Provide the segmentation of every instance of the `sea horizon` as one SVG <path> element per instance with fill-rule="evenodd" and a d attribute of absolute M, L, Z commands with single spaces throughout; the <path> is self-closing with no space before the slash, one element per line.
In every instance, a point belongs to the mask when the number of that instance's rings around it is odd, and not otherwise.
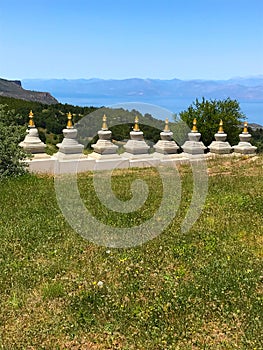
<path fill-rule="evenodd" d="M 172 121 L 174 114 L 179 115 L 179 113 L 187 109 L 196 99 L 184 98 L 177 98 L 173 99 L 169 98 L 156 98 L 155 100 L 143 98 L 133 97 L 129 99 L 122 97 L 121 98 L 117 97 L 93 96 L 77 97 L 58 96 L 57 94 L 56 99 L 62 103 L 66 103 L 78 106 L 109 107 L 113 107 L 117 105 L 126 107 L 130 104 L 136 106 L 137 103 L 139 107 L 140 105 L 147 104 L 160 107 L 156 109 L 156 113 L 151 109 L 147 112 L 147 106 L 143 108 L 142 114 L 149 112 L 154 117 L 163 120 L 167 118 Z M 263 126 L 263 101 L 238 101 L 240 106 L 241 112 L 246 116 L 248 123 L 255 123 Z"/>

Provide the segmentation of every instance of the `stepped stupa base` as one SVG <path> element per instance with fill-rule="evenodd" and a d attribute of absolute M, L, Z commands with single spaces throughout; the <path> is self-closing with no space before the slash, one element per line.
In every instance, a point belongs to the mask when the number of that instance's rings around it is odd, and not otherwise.
<path fill-rule="evenodd" d="M 244 123 L 244 128 L 243 132 L 239 135 L 240 143 L 239 141 L 238 145 L 233 146 L 233 149 L 235 153 L 237 153 L 245 155 L 255 155 L 256 153 L 257 147 L 251 145 L 251 143 L 249 142 L 252 136 L 251 135 L 248 131 L 248 129 L 247 122 Z"/>
<path fill-rule="evenodd" d="M 35 127 L 29 127 L 29 129 L 27 129 L 27 134 L 24 140 L 25 141 L 20 142 L 19 145 L 19 146 L 23 148 L 25 152 L 31 153 L 34 154 L 45 153 L 45 151 L 46 145 L 40 140 L 37 128 Z"/>
<path fill-rule="evenodd" d="M 144 139 L 142 130 L 141 132 L 138 125 L 138 117 L 136 117 L 135 120 L 135 124 L 133 129 L 134 130 L 130 132 L 130 138 L 124 146 L 125 151 L 124 153 L 126 158 L 126 153 L 128 158 L 132 158 L 134 156 L 141 155 L 145 155 L 146 157 L 150 154 L 149 153 L 150 146 L 148 146 Z"/>
<path fill-rule="evenodd" d="M 111 141 L 112 132 L 107 128 L 106 120 L 106 116 L 104 114 L 103 118 L 103 122 L 102 129 L 98 131 L 98 134 L 99 138 L 97 142 L 91 146 L 94 150 L 94 152 L 95 152 L 102 155 L 115 154 L 116 154 L 118 150 L 118 146 L 113 144 Z"/>
<path fill-rule="evenodd" d="M 214 153 L 220 155 L 226 154 L 230 154 L 232 152 L 232 148 L 228 142 L 222 141 L 213 141 L 208 148 L 209 148 L 211 153 Z"/>
<path fill-rule="evenodd" d="M 207 148 L 204 146 L 203 142 L 200 141 L 201 135 L 202 134 L 197 131 L 196 122 L 196 118 L 195 120 L 194 118 L 192 131 L 188 133 L 188 141 L 185 142 L 181 147 L 183 150 L 184 154 L 188 156 L 189 157 L 197 155 L 202 155 Z"/>
<path fill-rule="evenodd" d="M 206 148 L 202 142 L 198 141 L 186 141 L 182 147 L 184 154 L 187 154 L 188 156 L 195 155 L 202 155 L 206 149 Z"/>
<path fill-rule="evenodd" d="M 155 160 L 149 153 L 150 146 L 148 146 L 144 139 L 143 132 L 139 130 L 138 120 L 139 122 L 137 115 L 135 118 L 135 123 L 133 129 L 130 133 L 130 138 L 124 146 L 125 152 L 121 154 L 121 157 L 128 159 L 130 167 L 151 167 L 156 165 L 160 161 Z"/>
<path fill-rule="evenodd" d="M 63 129 L 63 133 L 64 137 L 63 142 L 56 145 L 59 149 L 58 152 L 53 155 L 54 159 L 67 160 L 71 160 L 78 159 L 86 156 L 83 153 L 84 146 L 81 144 L 79 144 L 76 138 L 77 136 L 77 129 L 74 128 L 71 124 L 71 115 L 69 112 L 68 119 L 68 124 L 66 129 Z"/>
<path fill-rule="evenodd" d="M 128 140 L 126 144 L 124 145 L 125 153 L 128 153 L 132 155 L 147 155 L 149 152 L 150 146 L 148 146 L 144 140 Z"/>
<path fill-rule="evenodd" d="M 175 142 L 176 141 L 172 141 L 160 140 L 153 146 L 154 148 L 156 153 L 158 153 L 166 155 L 171 154 L 175 154 L 177 153 L 179 148 Z"/>
<path fill-rule="evenodd" d="M 123 159 L 118 153 L 117 155 L 118 146 L 112 143 L 111 140 L 112 132 L 108 129 L 106 121 L 108 120 L 104 114 L 103 119 L 102 129 L 98 131 L 99 138 L 96 144 L 92 144 L 92 147 L 95 151 L 88 155 L 88 158 L 95 160 L 95 165 L 94 170 L 112 170 L 116 168 L 129 168 L 129 163 L 128 159 Z"/>
<path fill-rule="evenodd" d="M 224 131 L 223 128 L 223 121 L 221 120 L 219 124 L 219 128 L 218 132 L 214 135 L 215 139 L 208 147 L 211 153 L 219 154 L 220 155 L 229 154 L 232 152 L 232 148 L 228 142 L 226 141 L 227 135 Z"/>
<path fill-rule="evenodd" d="M 237 153 L 247 155 L 255 155 L 256 153 L 257 147 L 253 146 L 248 142 L 239 142 L 239 144 L 235 146 L 233 146 L 234 153 Z"/>

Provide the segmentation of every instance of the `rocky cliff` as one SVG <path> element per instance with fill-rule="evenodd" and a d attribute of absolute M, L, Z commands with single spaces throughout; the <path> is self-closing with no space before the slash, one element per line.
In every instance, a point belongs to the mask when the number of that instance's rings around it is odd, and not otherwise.
<path fill-rule="evenodd" d="M 29 101 L 34 101 L 39 102 L 45 104 L 54 104 L 59 102 L 48 92 L 41 92 L 23 89 L 21 82 L 17 80 L 13 81 L 6 80 L 0 78 L 0 96 L 12 97 L 14 98 L 21 99 Z"/>

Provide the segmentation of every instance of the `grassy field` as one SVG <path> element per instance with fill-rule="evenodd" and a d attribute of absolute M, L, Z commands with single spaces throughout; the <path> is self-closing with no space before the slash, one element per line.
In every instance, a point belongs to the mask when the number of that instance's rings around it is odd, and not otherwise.
<path fill-rule="evenodd" d="M 178 214 L 165 231 L 156 238 L 138 247 L 127 249 L 111 249 L 90 243 L 74 232 L 65 220 L 58 206 L 52 177 L 31 175 L 1 180 L 0 201 L 0 348 L 5 350 L 12 349 L 105 349 L 154 350 L 163 349 L 184 350 L 201 349 L 258 350 L 263 349 L 262 326 L 263 258 L 262 242 L 263 220 L 263 156 L 251 158 L 212 160 L 208 162 L 209 190 L 202 214 L 190 231 L 185 234 L 181 233 L 180 226 L 189 206 L 192 194 L 192 174 L 189 166 L 181 166 L 179 170 L 182 178 L 182 198 Z M 122 219 L 122 225 L 149 217 L 162 198 L 162 187 L 157 172 L 150 168 L 118 171 L 112 177 L 113 187 L 119 197 L 125 199 L 129 198 L 128 186 L 133 179 L 140 178 L 149 183 L 149 197 L 142 210 L 130 216 L 125 214 Z M 112 223 L 116 215 L 102 207 L 92 189 L 92 174 L 80 175 L 78 181 L 81 195 L 87 205 L 107 222 Z"/>

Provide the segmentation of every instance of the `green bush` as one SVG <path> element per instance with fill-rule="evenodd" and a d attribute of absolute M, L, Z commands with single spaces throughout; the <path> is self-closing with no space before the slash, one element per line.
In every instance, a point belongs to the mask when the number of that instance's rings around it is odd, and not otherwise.
<path fill-rule="evenodd" d="M 228 142 L 232 145 L 236 144 L 239 140 L 238 135 L 240 132 L 240 126 L 245 117 L 241 111 L 238 101 L 228 98 L 224 100 L 207 100 L 206 101 L 204 97 L 201 102 L 197 99 L 188 109 L 184 111 L 179 114 L 181 119 L 192 129 L 192 125 L 194 118 L 196 118 L 198 131 L 202 134 L 202 140 L 206 146 L 209 146 L 214 139 L 214 135 L 218 130 L 221 118 L 224 124 L 223 129 L 227 133 L 228 137 Z"/>
<path fill-rule="evenodd" d="M 261 128 L 257 128 L 259 129 L 254 130 L 251 128 L 249 128 L 249 131 L 252 136 L 252 140 L 251 141 L 252 145 L 256 146 L 259 153 L 263 153 L 263 129 Z"/>
<path fill-rule="evenodd" d="M 0 178 L 3 177 L 13 175 L 20 175 L 25 173 L 26 169 L 25 167 L 26 165 L 24 161 L 28 155 L 18 145 L 22 140 L 25 136 L 26 128 L 20 125 L 17 125 L 20 119 L 20 116 L 15 114 L 14 111 L 9 111 L 6 105 L 0 105 Z"/>

